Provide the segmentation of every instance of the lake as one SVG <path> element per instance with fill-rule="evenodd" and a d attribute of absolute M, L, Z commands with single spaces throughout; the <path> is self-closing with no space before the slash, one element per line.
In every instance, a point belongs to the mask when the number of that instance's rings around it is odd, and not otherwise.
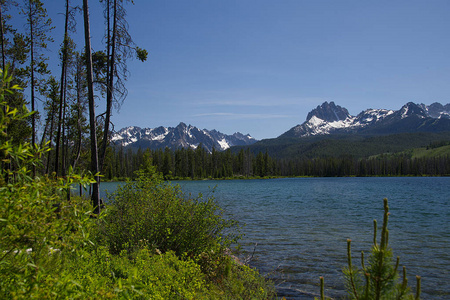
<path fill-rule="evenodd" d="M 347 239 L 351 237 L 354 262 L 359 267 L 360 252 L 364 251 L 368 255 L 373 238 L 373 218 L 381 227 L 383 212 L 383 198 L 389 198 L 390 216 L 389 222 L 390 242 L 396 256 L 400 256 L 400 266 L 406 266 L 410 285 L 415 289 L 415 275 L 422 276 L 422 299 L 450 299 L 450 177 L 377 177 L 373 178 L 295 178 L 260 180 L 198 181 L 176 181 L 185 192 L 195 194 L 201 193 L 205 196 L 213 195 L 229 215 L 246 225 L 243 230 L 245 236 L 241 241 L 244 250 L 243 257 L 254 256 L 250 264 L 274 280 L 280 296 L 284 296 L 288 299 L 312 299 L 319 294 L 319 276 L 325 277 L 326 296 L 338 298 L 346 295 L 341 270 L 346 264 Z M 114 190 L 117 183 L 102 183 L 102 189 Z"/>

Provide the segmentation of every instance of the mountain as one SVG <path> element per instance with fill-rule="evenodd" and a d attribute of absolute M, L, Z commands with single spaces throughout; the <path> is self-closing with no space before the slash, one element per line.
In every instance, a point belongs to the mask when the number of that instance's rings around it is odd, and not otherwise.
<path fill-rule="evenodd" d="M 167 147 L 172 149 L 183 148 L 197 148 L 201 143 L 207 151 L 212 152 L 213 147 L 217 150 L 225 150 L 233 146 L 240 146 L 251 145 L 257 141 L 249 135 L 244 135 L 238 132 L 231 135 L 224 134 L 215 130 L 210 131 L 205 129 L 201 130 L 194 126 L 190 125 L 188 127 L 185 123 L 181 123 L 175 127 L 142 128 L 134 126 L 127 127 L 120 130 L 112 136 L 112 142 L 117 145 L 121 145 L 125 147 L 159 149 Z"/>
<path fill-rule="evenodd" d="M 292 128 L 280 136 L 280 138 L 304 137 L 337 134 L 350 134 L 381 135 L 402 133 L 423 132 L 437 132 L 450 131 L 450 104 L 443 105 L 439 103 L 434 103 L 428 106 L 423 104 L 417 104 L 410 102 L 404 105 L 401 109 L 396 111 L 384 109 L 368 109 L 355 116 L 350 115 L 348 110 L 332 102 L 325 102 L 307 114 L 307 120 L 303 123 Z"/>
<path fill-rule="evenodd" d="M 260 152 L 267 152 L 271 157 L 288 161 L 293 160 L 312 159 L 320 157 L 343 157 L 366 158 L 376 155 L 401 152 L 413 148 L 426 147 L 431 144 L 450 140 L 450 104 L 445 105 L 434 103 L 430 105 L 407 103 L 398 110 L 376 109 L 368 109 L 355 116 L 350 115 L 348 110 L 332 102 L 325 102 L 308 113 L 306 122 L 292 128 L 283 134 L 276 138 L 262 140 L 248 147 L 254 155 Z M 237 147 L 232 150 L 238 152 L 241 148 Z M 287 164 L 284 168 L 290 168 Z"/>

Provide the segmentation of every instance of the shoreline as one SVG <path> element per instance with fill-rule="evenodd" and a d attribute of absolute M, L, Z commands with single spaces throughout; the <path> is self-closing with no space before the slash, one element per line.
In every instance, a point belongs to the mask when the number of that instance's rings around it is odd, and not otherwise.
<path fill-rule="evenodd" d="M 347 176 L 264 176 L 266 177 L 253 176 L 247 177 L 241 176 L 222 178 L 188 178 L 180 177 L 166 178 L 163 180 L 167 182 L 176 181 L 216 181 L 239 180 L 265 180 L 274 179 L 297 178 L 410 178 L 414 177 L 421 178 L 427 177 L 434 178 L 441 178 L 450 177 L 450 174 L 446 175 L 391 175 L 372 175 L 359 176 L 355 175 Z M 101 182 L 120 182 L 133 181 L 134 179 L 126 177 L 122 178 L 114 178 L 110 180 L 101 180 Z"/>

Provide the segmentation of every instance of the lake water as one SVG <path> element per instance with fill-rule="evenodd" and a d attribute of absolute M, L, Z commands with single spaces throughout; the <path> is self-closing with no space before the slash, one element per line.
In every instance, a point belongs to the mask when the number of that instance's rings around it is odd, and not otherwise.
<path fill-rule="evenodd" d="M 274 280 L 280 296 L 284 296 L 288 299 L 312 299 L 319 294 L 319 277 L 324 276 L 327 296 L 338 298 L 345 295 L 341 270 L 346 264 L 346 240 L 351 237 L 355 266 L 359 263 L 361 250 L 368 255 L 373 237 L 373 219 L 377 219 L 381 227 L 383 212 L 383 198 L 389 198 L 390 216 L 389 222 L 390 242 L 396 256 L 400 256 L 400 265 L 407 268 L 409 283 L 415 289 L 415 275 L 422 276 L 422 299 L 450 299 L 450 178 L 443 177 L 433 178 L 400 177 L 396 178 L 300 178 L 256 180 L 204 181 L 177 181 L 187 193 L 213 195 L 228 214 L 246 225 L 243 230 L 246 236 L 240 241 L 247 256 L 254 254 L 250 264 Z M 115 190 L 115 183 L 102 184 L 102 189 Z"/>

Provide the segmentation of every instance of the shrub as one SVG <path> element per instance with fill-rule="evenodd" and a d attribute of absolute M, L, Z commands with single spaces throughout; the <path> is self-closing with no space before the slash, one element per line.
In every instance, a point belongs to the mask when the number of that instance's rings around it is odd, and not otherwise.
<path fill-rule="evenodd" d="M 163 181 L 157 174 L 150 176 L 141 172 L 135 181 L 127 183 L 111 195 L 111 204 L 105 212 L 104 222 L 101 226 L 100 237 L 106 242 L 112 254 L 117 254 L 124 250 L 131 252 L 145 245 L 158 249 L 162 252 L 173 251 L 179 256 L 185 255 L 192 258 L 196 257 L 204 252 L 214 251 L 219 252 L 235 243 L 239 237 L 239 228 L 236 221 L 224 218 L 223 211 L 212 198 L 202 199 L 201 195 L 194 199 L 186 197 L 179 186 L 175 186 Z"/>
<path fill-rule="evenodd" d="M 125 251 L 118 255 L 111 255 L 105 247 L 99 247 L 92 251 L 85 252 L 79 264 L 73 263 L 70 270 L 76 280 L 79 284 L 77 290 L 78 295 L 90 295 L 90 298 L 151 299 L 199 299 L 207 292 L 208 286 L 198 265 L 191 260 L 181 260 L 171 252 L 159 255 L 144 247 L 136 251 L 131 255 Z"/>
<path fill-rule="evenodd" d="M 220 281 L 214 282 L 208 281 L 200 266 L 194 260 L 186 258 L 182 259 L 176 256 L 172 250 L 162 254 L 158 253 L 145 247 L 130 253 L 124 250 L 118 255 L 111 255 L 105 247 L 98 247 L 93 251 L 87 251 L 82 255 L 78 256 L 79 261 L 74 260 L 67 272 L 73 274 L 73 280 L 78 284 L 71 295 L 76 296 L 89 295 L 90 299 L 118 298 L 123 299 L 252 299 L 275 299 L 275 290 L 257 271 L 245 266 L 231 264 L 228 276 L 222 277 Z"/>
<path fill-rule="evenodd" d="M 18 86 L 7 88 L 12 79 L 0 70 L 2 88 L 0 92 L 1 111 L 0 126 L 1 139 L 0 150 L 2 161 L 2 167 L 0 171 L 0 298 L 4 299 L 15 298 L 45 298 L 60 293 L 66 295 L 71 292 L 73 284 L 69 278 L 62 275 L 63 268 L 74 252 L 83 247 L 89 242 L 89 211 L 86 215 L 82 202 L 74 201 L 70 203 L 61 201 L 62 197 L 74 182 L 85 184 L 90 182 L 89 178 L 84 178 L 70 173 L 65 179 L 52 180 L 47 177 L 32 177 L 31 167 L 39 165 L 42 155 L 49 149 L 24 142 L 16 144 L 8 134 L 6 129 L 11 122 L 27 119 L 32 113 L 22 113 L 27 111 L 25 106 L 21 111 L 9 107 L 3 102 L 5 93 L 11 93 Z"/>
<path fill-rule="evenodd" d="M 276 299 L 276 291 L 273 283 L 269 281 L 258 273 L 258 271 L 245 265 L 241 265 L 231 264 L 231 269 L 228 277 L 226 277 L 220 286 L 223 291 L 226 291 L 228 297 L 232 299 Z"/>

